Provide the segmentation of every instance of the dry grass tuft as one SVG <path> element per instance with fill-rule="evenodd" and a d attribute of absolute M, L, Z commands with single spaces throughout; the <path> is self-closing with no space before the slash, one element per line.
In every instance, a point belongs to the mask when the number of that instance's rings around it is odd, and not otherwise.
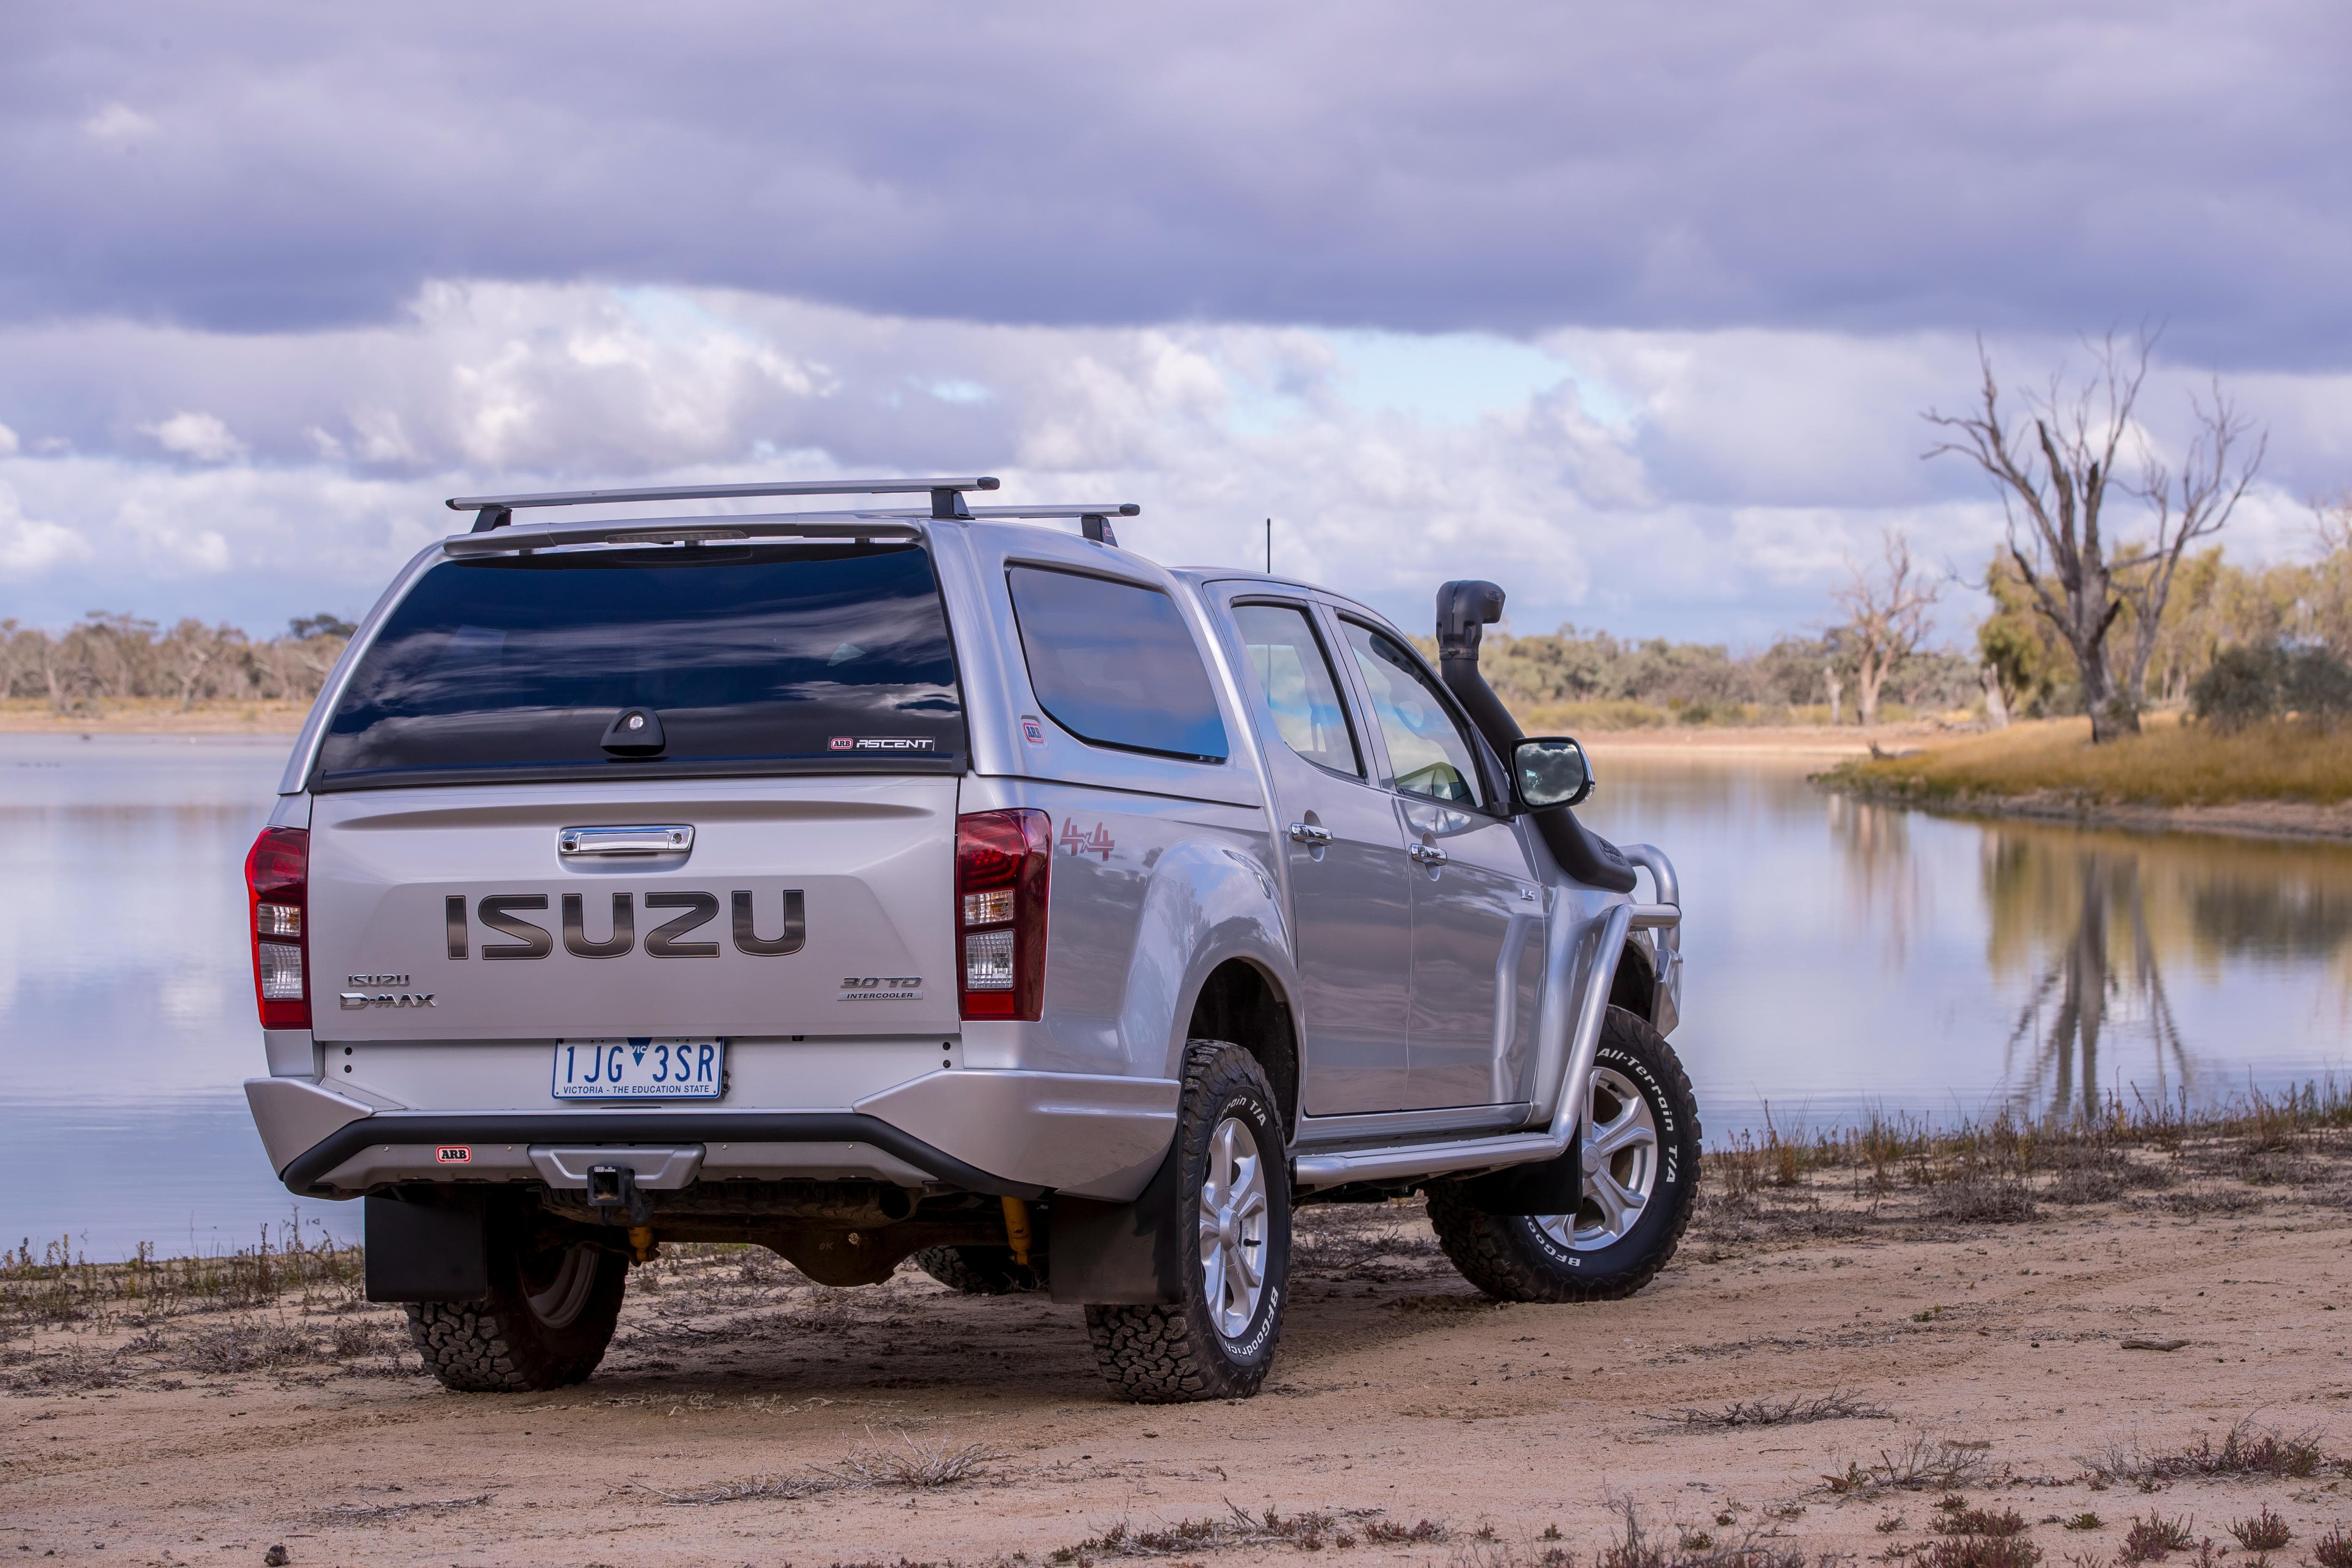
<path fill-rule="evenodd" d="M 707 1506 L 743 1501 L 795 1500 L 842 1489 L 842 1483 L 832 1476 L 821 1474 L 793 1477 L 762 1475 L 676 1493 L 639 1482 L 611 1489 L 616 1492 L 642 1491 L 674 1506 Z"/>
<path fill-rule="evenodd" d="M 1834 1496 L 1869 1497 L 1889 1489 L 1912 1490 L 1946 1490 L 1969 1486 L 1982 1479 L 1990 1462 L 1984 1448 L 1919 1436 L 1898 1451 L 1882 1450 L 1877 1461 L 1866 1465 L 1852 1460 L 1843 1473 L 1822 1477 L 1827 1489 Z"/>
<path fill-rule="evenodd" d="M 1122 1521 L 1094 1538 L 1051 1552 L 1049 1563 L 1080 1568 L 1100 1560 L 1183 1556 L 1197 1552 L 1286 1545 L 1310 1552 L 1330 1547 L 1347 1549 L 1360 1544 L 1409 1545 L 1442 1542 L 1451 1538 L 1445 1525 L 1424 1519 L 1410 1526 L 1387 1521 L 1377 1510 L 1305 1511 L 1286 1516 L 1270 1508 L 1255 1518 L 1228 1500 L 1226 1516 L 1139 1527 Z"/>
<path fill-rule="evenodd" d="M 96 1321 L 127 1310 L 151 1318 L 277 1305 L 292 1295 L 306 1310 L 359 1302 L 363 1288 L 362 1251 L 356 1246 L 341 1246 L 319 1234 L 307 1238 L 298 1222 L 289 1221 L 275 1228 L 263 1226 L 254 1247 L 210 1256 L 160 1259 L 152 1243 L 142 1243 L 131 1258 L 117 1264 L 94 1264 L 63 1239 L 47 1243 L 37 1256 L 27 1237 L 15 1250 L 0 1250 L 0 1329 Z"/>
<path fill-rule="evenodd" d="M 987 1465 L 1004 1457 L 1002 1451 L 984 1444 L 975 1443 L 950 1448 L 944 1439 L 929 1446 L 918 1443 L 911 1434 L 900 1433 L 903 1450 L 887 1447 L 860 1447 L 843 1459 L 835 1474 L 846 1484 L 866 1487 L 890 1487 L 920 1489 L 947 1487 L 977 1478 Z"/>
<path fill-rule="evenodd" d="M 1934 1527 L 1937 1531 L 1948 1534 L 2000 1537 L 2021 1535 L 2027 1530 L 2027 1521 L 2012 1508 L 1996 1512 L 1987 1508 L 1963 1508 L 1947 1510 Z"/>
<path fill-rule="evenodd" d="M 217 1374 L 261 1372 L 332 1360 L 335 1352 L 314 1334 L 281 1320 L 242 1315 L 183 1335 L 175 1348 L 158 1343 L 156 1349 L 176 1349 L 174 1364 L 183 1371 Z"/>
<path fill-rule="evenodd" d="M 2125 1563 L 2137 1563 L 2161 1560 L 2175 1551 L 2186 1551 L 2196 1547 L 2197 1542 L 2185 1520 L 2166 1520 L 2152 1512 L 2145 1518 L 2132 1520 L 2119 1552 L 2119 1561 Z"/>
<path fill-rule="evenodd" d="M 1912 1556 L 1911 1562 L 1924 1568 L 2034 1568 L 2043 1558 L 2040 1548 L 2022 1536 L 1963 1535 L 1942 1538 Z"/>
<path fill-rule="evenodd" d="M 2231 1428 L 2218 1447 L 2206 1433 L 2179 1450 L 2149 1455 L 2135 1442 L 2115 1444 L 2084 1460 L 2086 1468 L 2107 1479 L 2150 1485 L 2181 1478 L 2233 1479 L 2308 1479 L 2327 1468 L 2345 1468 L 2346 1461 L 2326 1455 L 2315 1430 L 2290 1436 L 2242 1421 Z"/>
<path fill-rule="evenodd" d="M 2318 1568 L 2352 1568 L 2352 1531 L 2342 1525 L 2336 1525 L 2313 1543 L 2312 1556 Z"/>
<path fill-rule="evenodd" d="M 2266 1505 L 2260 1514 L 2232 1521 L 2229 1531 L 2243 1548 L 2251 1552 L 2264 1552 L 2281 1549 L 2292 1543 L 2293 1536 L 2286 1521 Z"/>
<path fill-rule="evenodd" d="M 488 1504 L 495 1494 L 487 1492 L 472 1496 L 373 1504 L 337 1505 L 315 1510 L 311 1518 L 321 1523 L 370 1524 L 388 1522 L 418 1515 L 437 1516 Z"/>
<path fill-rule="evenodd" d="M 1824 1394 L 1778 1399 L 1740 1400 L 1716 1411 L 1685 1408 L 1654 1418 L 1671 1421 L 1693 1430 L 1713 1431 L 1751 1427 L 1769 1427 L 1839 1419 L 1892 1419 L 1892 1413 L 1885 1406 L 1834 1389 Z"/>
<path fill-rule="evenodd" d="M 1707 1535 L 1681 1535 L 1671 1549 L 1646 1532 L 1634 1502 L 1622 1499 L 1613 1505 L 1620 1521 L 1615 1539 L 1593 1557 L 1591 1568 L 1806 1568 L 1803 1552 L 1749 1536 L 1732 1545 L 1717 1545 Z M 1569 1552 L 1555 1550 L 1542 1561 L 1564 1568 L 1572 1561 Z"/>

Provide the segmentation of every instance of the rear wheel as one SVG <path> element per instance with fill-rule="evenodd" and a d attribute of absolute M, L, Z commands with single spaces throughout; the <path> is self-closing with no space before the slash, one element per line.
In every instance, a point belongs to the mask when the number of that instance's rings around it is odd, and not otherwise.
<path fill-rule="evenodd" d="M 1180 1301 L 1163 1304 L 1087 1307 L 1087 1326 L 1104 1373 L 1123 1394 L 1139 1402 L 1163 1403 L 1246 1396 L 1257 1392 L 1272 1363 L 1286 1299 L 1290 1234 L 1288 1170 L 1278 1104 L 1261 1065 L 1247 1051 L 1222 1041 L 1190 1041 L 1175 1144 Z"/>
<path fill-rule="evenodd" d="M 627 1259 L 617 1254 L 585 1245 L 508 1249 L 492 1258 L 490 1290 L 481 1301 L 412 1303 L 407 1309 L 412 1342 L 442 1385 L 457 1392 L 522 1392 L 560 1387 L 584 1381 L 598 1365 L 613 1336 L 625 1288 Z"/>
<path fill-rule="evenodd" d="M 1700 1129 L 1689 1080 L 1670 1045 L 1639 1016 L 1613 1006 L 1607 1014 L 1579 1142 L 1584 1198 L 1575 1213 L 1543 1215 L 1494 1215 L 1477 1206 L 1465 1183 L 1439 1182 L 1428 1185 L 1429 1216 L 1443 1248 L 1465 1278 L 1491 1296 L 1506 1300 L 1557 1302 L 1617 1299 L 1638 1292 L 1671 1259 L 1687 1226 L 1696 1194 L 1700 1154 Z"/>
<path fill-rule="evenodd" d="M 1033 1248 L 1029 1264 L 1016 1262 L 1011 1247 L 979 1245 L 951 1245 L 923 1249 L 913 1256 L 917 1265 L 944 1287 L 968 1294 L 994 1295 L 1041 1290 L 1049 1284 L 1047 1259 Z"/>

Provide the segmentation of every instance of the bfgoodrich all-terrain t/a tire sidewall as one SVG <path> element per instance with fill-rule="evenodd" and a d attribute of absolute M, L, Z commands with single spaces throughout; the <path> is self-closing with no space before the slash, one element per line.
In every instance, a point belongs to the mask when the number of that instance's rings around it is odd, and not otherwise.
<path fill-rule="evenodd" d="M 1223 1363 L 1234 1392 L 1255 1394 L 1272 1365 L 1286 1301 L 1290 1237 L 1290 1199 L 1287 1159 L 1280 1114 L 1255 1059 L 1227 1046 L 1248 1067 L 1247 1076 L 1223 1090 L 1197 1138 L 1189 1138 L 1185 1162 L 1183 1255 L 1186 1276 L 1185 1304 L 1206 1347 Z M 1239 1117 L 1251 1128 L 1268 1187 L 1263 1291 L 1255 1312 L 1239 1335 L 1229 1341 L 1216 1330 L 1195 1237 L 1208 1144 L 1221 1121 L 1229 1116 Z"/>
<path fill-rule="evenodd" d="M 1670 1260 L 1690 1219 L 1698 1179 L 1701 1133 L 1688 1079 L 1670 1046 L 1643 1020 L 1630 1012 L 1611 1008 L 1595 1065 L 1627 1081 L 1643 1097 L 1658 1132 L 1656 1177 L 1643 1212 L 1622 1237 L 1603 1247 L 1578 1250 L 1552 1237 L 1534 1216 L 1490 1215 L 1474 1199 L 1467 1183 L 1435 1183 L 1427 1188 L 1432 1223 L 1446 1255 L 1470 1281 L 1500 1300 L 1563 1302 L 1618 1299 L 1638 1292 Z"/>
<path fill-rule="evenodd" d="M 1596 1057 L 1596 1068 L 1605 1068 L 1630 1081 L 1647 1101 L 1658 1128 L 1658 1167 L 1654 1189 L 1638 1221 L 1617 1241 L 1600 1248 L 1579 1250 L 1561 1245 L 1531 1216 L 1514 1216 L 1510 1223 L 1522 1232 L 1531 1250 L 1565 1273 L 1596 1285 L 1633 1279 L 1645 1280 L 1670 1257 L 1686 1226 L 1699 1169 L 1699 1131 L 1689 1085 L 1668 1045 L 1637 1017 L 1617 1013 Z"/>
<path fill-rule="evenodd" d="M 1124 1396 L 1139 1402 L 1162 1403 L 1249 1396 L 1260 1388 L 1276 1353 L 1286 1300 L 1290 1238 L 1289 1186 L 1283 1124 L 1273 1091 L 1258 1062 L 1244 1049 L 1221 1041 L 1189 1041 L 1173 1161 L 1178 1201 L 1172 1205 L 1181 1285 L 1178 1300 L 1149 1305 L 1088 1305 L 1087 1324 L 1103 1372 Z M 1262 1294 L 1248 1321 L 1230 1339 L 1219 1331 L 1200 1254 L 1201 1193 L 1217 1127 L 1229 1116 L 1243 1121 L 1256 1144 L 1266 1185 L 1267 1208 Z"/>

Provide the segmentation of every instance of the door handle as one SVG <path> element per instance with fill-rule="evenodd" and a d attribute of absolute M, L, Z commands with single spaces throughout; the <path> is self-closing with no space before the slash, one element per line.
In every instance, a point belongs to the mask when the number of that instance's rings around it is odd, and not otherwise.
<path fill-rule="evenodd" d="M 1448 853 L 1433 846 L 1416 843 L 1409 846 L 1408 854 L 1410 858 L 1431 868 L 1442 868 L 1450 858 Z"/>
<path fill-rule="evenodd" d="M 1288 829 L 1288 837 L 1297 842 L 1318 847 L 1329 845 L 1333 840 L 1332 833 L 1324 827 L 1302 823 L 1293 823 Z"/>

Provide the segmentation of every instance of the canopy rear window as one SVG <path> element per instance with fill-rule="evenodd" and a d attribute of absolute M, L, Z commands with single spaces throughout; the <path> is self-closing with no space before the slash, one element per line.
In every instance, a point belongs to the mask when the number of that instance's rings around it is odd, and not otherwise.
<path fill-rule="evenodd" d="M 1227 737 L 1207 672 L 1181 614 L 1165 593 L 1138 584 L 1046 568 L 1014 566 L 1007 574 L 1033 689 L 1047 713 L 1070 732 L 1096 744 L 1203 762 L 1221 762 L 1228 755 Z"/>
<path fill-rule="evenodd" d="M 429 569 L 388 616 L 362 658 L 323 738 L 313 788 L 332 789 L 473 780 L 824 770 L 961 772 L 967 749 L 963 711 L 947 623 L 929 555 L 919 544 L 797 544 L 557 552 L 445 562 Z M 667 743 L 653 757 L 615 757 L 603 744 L 614 720 L 632 707 L 653 710 Z"/>

